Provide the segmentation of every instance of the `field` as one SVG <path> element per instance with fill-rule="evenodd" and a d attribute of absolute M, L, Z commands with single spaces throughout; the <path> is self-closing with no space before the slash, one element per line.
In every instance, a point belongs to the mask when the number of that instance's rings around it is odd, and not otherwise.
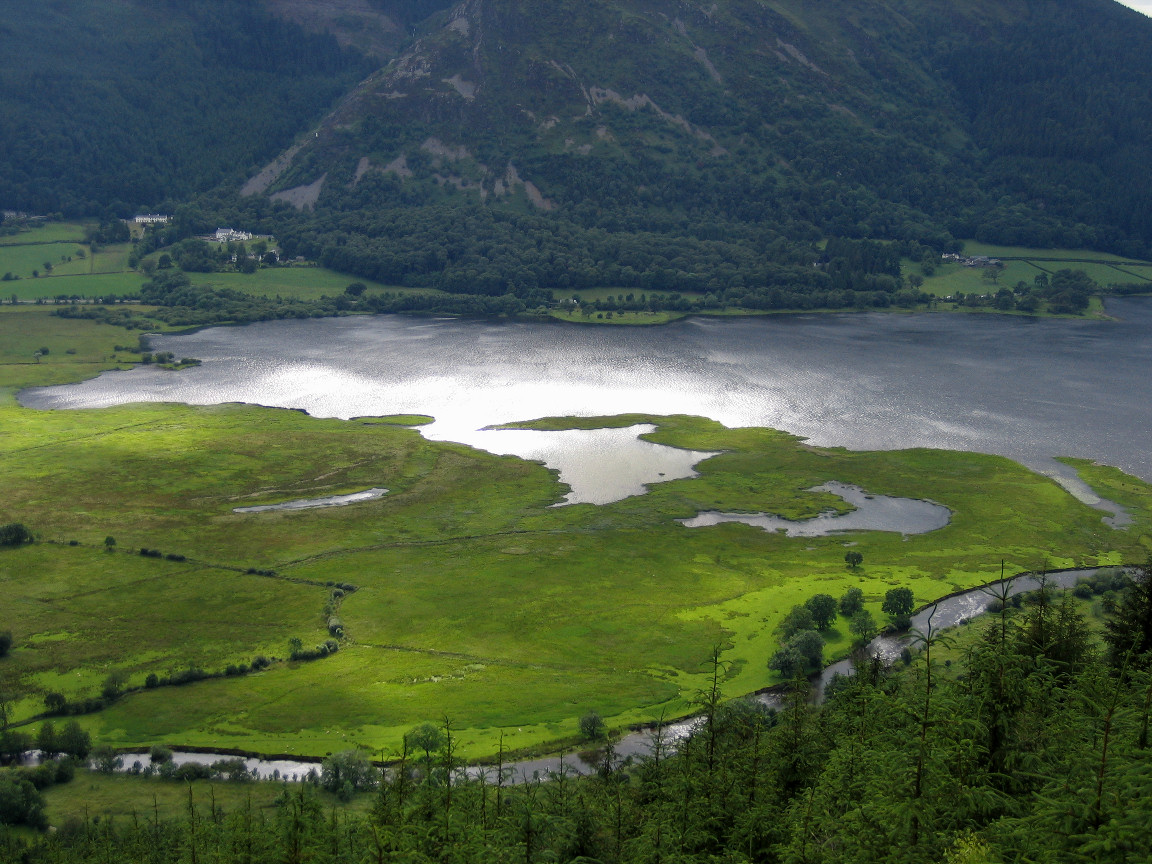
<path fill-rule="evenodd" d="M 262 268 L 252 274 L 230 273 L 194 273 L 188 274 L 194 284 L 208 284 L 221 288 L 228 288 L 259 296 L 280 296 L 284 298 L 312 300 L 325 296 L 336 296 L 342 294 L 347 286 L 354 282 L 362 282 L 370 291 L 389 290 L 401 293 L 436 293 L 430 289 L 426 290 L 394 287 L 344 274 L 320 267 L 304 266 Z"/>
<path fill-rule="evenodd" d="M 15 235 L 0 237 L 0 274 L 9 275 L 9 280 L 0 282 L 0 298 L 6 301 L 14 297 L 22 301 L 49 299 L 60 296 L 87 298 L 101 297 L 111 293 L 122 294 L 137 291 L 143 280 L 142 275 L 128 271 L 128 260 L 132 247 L 128 243 L 103 246 L 93 255 L 91 246 L 84 242 L 84 225 L 80 223 L 51 223 Z"/>
<path fill-rule="evenodd" d="M 1147 282 L 1152 292 L 1152 262 L 1138 262 L 1108 253 L 1100 253 L 1088 250 L 1050 250 L 995 246 L 966 240 L 963 254 L 970 256 L 985 256 L 1003 259 L 1004 267 L 998 269 L 996 280 L 988 279 L 984 268 L 966 267 L 957 263 L 947 262 L 936 268 L 934 275 L 926 277 L 921 290 L 939 298 L 953 296 L 958 293 L 971 294 L 993 294 L 1003 287 L 1014 288 L 1020 281 L 1031 287 L 1039 274 L 1049 275 L 1063 268 L 1082 270 L 1104 288 L 1112 284 Z M 904 275 L 921 272 L 919 265 L 906 260 L 903 267 Z"/>
<path fill-rule="evenodd" d="M 815 593 L 861 587 L 875 616 L 888 588 L 907 584 L 919 603 L 998 576 L 1002 558 L 1010 570 L 1142 560 L 1152 539 L 1149 486 L 1109 468 L 1077 465 L 1099 493 L 1127 505 L 1137 524 L 1118 532 L 1052 482 L 998 457 L 921 450 L 875 453 L 813 449 L 787 434 L 761 429 L 728 429 L 700 418 L 606 418 L 583 424 L 657 423 L 652 440 L 679 447 L 725 452 L 701 464 L 699 477 L 655 485 L 648 494 L 604 506 L 552 507 L 565 493 L 551 472 L 537 464 L 424 439 L 404 425 L 422 418 L 340 421 L 251 406 L 136 405 L 102 410 L 39 412 L 20 408 L 10 399 L 0 404 L 0 523 L 19 521 L 36 531 L 39 543 L 0 551 L 0 628 L 14 633 L 14 650 L 0 668 L 18 722 L 39 712 L 47 691 L 74 700 L 96 696 L 111 672 L 122 675 L 130 693 L 82 721 L 99 741 L 123 747 L 156 743 L 224 746 L 269 753 L 322 754 L 356 744 L 391 753 L 406 730 L 423 721 L 452 718 L 465 756 L 491 755 L 502 732 L 507 748 L 532 749 L 574 735 L 577 717 L 595 708 L 615 727 L 690 711 L 714 645 L 724 649 L 726 694 L 748 693 L 776 680 L 765 664 L 777 645 L 772 630 L 792 605 Z M 930 498 L 953 510 L 948 528 L 914 538 L 877 532 L 796 540 L 736 524 L 690 530 L 674 522 L 704 509 L 767 511 L 798 518 L 843 504 L 831 496 L 803 491 L 832 478 L 890 495 Z M 0 387 L 77 379 L 128 360 L 125 331 L 51 316 L 43 306 L 0 306 Z M 232 508 L 375 487 L 391 490 L 381 498 L 341 509 L 236 514 Z M 318 660 L 289 660 L 290 639 L 309 647 L 327 639 L 332 583 L 350 583 L 358 589 L 334 601 L 345 631 L 338 652 Z M 142 690 L 146 675 L 168 676 L 194 666 L 216 673 L 260 654 L 274 661 L 262 672 Z M 827 655 L 847 648 L 844 621 L 833 632 Z M 865 557 L 857 571 L 844 567 L 846 543 Z M 38 341 L 51 348 L 39 364 L 29 361 Z M 140 556 L 143 547 L 187 560 Z"/>
<path fill-rule="evenodd" d="M 16 234 L 0 236 L 0 246 L 35 243 L 83 243 L 86 229 L 89 223 L 77 222 L 52 222 L 42 223 L 38 222 Z"/>

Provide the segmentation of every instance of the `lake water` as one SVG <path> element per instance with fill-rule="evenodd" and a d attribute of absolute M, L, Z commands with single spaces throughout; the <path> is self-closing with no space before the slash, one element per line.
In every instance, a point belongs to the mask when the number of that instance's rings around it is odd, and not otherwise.
<path fill-rule="evenodd" d="M 840 497 L 855 508 L 847 513 L 825 512 L 806 520 L 791 520 L 772 514 L 731 513 L 716 511 L 705 511 L 692 518 L 676 520 L 687 527 L 704 527 L 731 522 L 741 523 L 773 532 L 782 531 L 791 537 L 808 537 L 825 536 L 839 532 L 864 530 L 897 532 L 905 535 L 926 533 L 945 527 L 950 521 L 950 511 L 944 506 L 928 501 L 871 494 L 855 486 L 832 481 L 807 490 L 814 492 L 827 491 Z"/>
<path fill-rule="evenodd" d="M 38 408 L 84 408 L 138 401 L 176 401 L 202 405 L 236 401 L 303 409 L 328 418 L 425 412 L 437 420 L 422 430 L 428 437 L 544 460 L 581 493 L 571 500 L 612 500 L 593 494 L 603 479 L 626 475 L 629 489 L 690 471 L 701 453 L 673 465 L 666 451 L 619 430 L 590 434 L 483 431 L 486 426 L 547 416 L 687 413 L 713 418 L 731 426 L 769 426 L 805 436 L 817 445 L 876 450 L 922 446 L 1003 454 L 1063 480 L 1091 503 L 1092 494 L 1051 458 L 1060 455 L 1093 458 L 1152 481 L 1152 301 L 1136 298 L 1108 302 L 1113 321 L 1061 320 L 983 315 L 901 314 L 800 315 L 739 319 L 694 318 L 662 327 L 638 328 L 385 316 L 270 322 L 153 339 L 153 349 L 203 359 L 202 366 L 175 372 L 149 367 L 105 374 L 81 384 L 24 391 L 23 403 Z M 582 485 L 582 472 L 593 466 L 601 477 Z"/>
<path fill-rule="evenodd" d="M 240 513 L 255 513 L 271 511 L 286 511 L 346 506 L 352 504 L 375 499 L 387 494 L 388 490 L 381 488 L 373 488 L 364 491 L 342 495 L 330 496 L 308 499 L 299 499 L 275 504 L 239 507 L 233 508 L 233 512 Z"/>

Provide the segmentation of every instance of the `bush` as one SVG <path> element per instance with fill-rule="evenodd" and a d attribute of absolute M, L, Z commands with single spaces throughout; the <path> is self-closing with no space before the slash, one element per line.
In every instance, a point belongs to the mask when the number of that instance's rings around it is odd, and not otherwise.
<path fill-rule="evenodd" d="M 21 523 L 9 523 L 0 526 L 0 547 L 14 547 L 33 541 L 32 533 Z"/>
<path fill-rule="evenodd" d="M 0 632 L 0 658 L 7 656 L 13 643 L 13 637 L 11 631 Z"/>
<path fill-rule="evenodd" d="M 174 768 L 170 775 L 172 779 L 187 782 L 191 782 L 197 780 L 210 779 L 213 775 L 213 770 L 208 766 L 193 762 L 188 762 Z M 173 764 L 168 762 L 164 767 Z"/>
<path fill-rule="evenodd" d="M 797 633 L 806 630 L 815 630 L 816 624 L 811 611 L 805 605 L 795 605 L 785 617 L 779 626 L 782 639 L 787 640 Z"/>
<path fill-rule="evenodd" d="M 171 761 L 173 756 L 172 749 L 160 744 L 151 746 L 150 753 L 150 757 L 152 765 L 160 765 Z"/>
<path fill-rule="evenodd" d="M 109 745 L 101 745 L 92 751 L 93 765 L 94 770 L 100 773 L 111 774 L 120 769 L 123 765 L 123 760 Z"/>
<path fill-rule="evenodd" d="M 838 605 L 836 599 L 827 594 L 820 593 L 811 597 L 805 602 L 805 606 L 809 611 L 818 630 L 825 630 L 830 627 L 836 616 Z"/>
<path fill-rule="evenodd" d="M 579 718 L 578 725 L 581 737 L 587 741 L 602 741 L 606 736 L 607 731 L 605 722 L 599 713 L 595 711 L 590 711 Z"/>
<path fill-rule="evenodd" d="M 219 760 L 211 764 L 211 772 L 222 779 L 234 782 L 245 782 L 253 779 L 253 775 L 249 772 L 245 760 L 240 758 L 233 758 L 229 759 Z"/>
<path fill-rule="evenodd" d="M 26 825 L 40 830 L 47 826 L 47 819 L 44 812 L 44 804 L 42 796 L 29 780 L 14 772 L 0 772 L 0 824 L 11 825 Z"/>
<path fill-rule="evenodd" d="M 890 617 L 897 629 L 907 629 L 910 624 L 909 617 L 914 607 L 914 595 L 910 588 L 895 588 L 887 591 L 882 606 L 882 611 Z M 905 621 L 909 621 L 905 626 L 901 626 Z"/>
<path fill-rule="evenodd" d="M 57 745 L 60 752 L 74 757 L 80 760 L 86 760 L 91 750 L 91 739 L 88 733 L 82 729 L 77 721 L 71 720 L 62 728 L 57 737 Z"/>
<path fill-rule="evenodd" d="M 378 773 L 362 750 L 349 750 L 336 753 L 323 761 L 320 780 L 322 786 L 330 792 L 341 794 L 347 785 L 353 792 L 373 788 L 377 785 Z"/>

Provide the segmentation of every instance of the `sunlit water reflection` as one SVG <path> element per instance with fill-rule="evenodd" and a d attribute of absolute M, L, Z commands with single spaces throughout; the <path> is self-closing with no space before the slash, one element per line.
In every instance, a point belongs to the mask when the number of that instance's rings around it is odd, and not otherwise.
<path fill-rule="evenodd" d="M 639 457 L 616 436 L 586 436 L 591 450 L 562 462 L 580 436 L 478 431 L 487 426 L 544 416 L 683 413 L 707 416 L 730 426 L 770 426 L 805 436 L 817 445 L 877 449 L 924 446 L 998 453 L 1050 474 L 1071 475 L 1051 457 L 1065 455 L 1093 458 L 1152 481 L 1152 377 L 1146 373 L 1152 350 L 1152 306 L 1145 298 L 1109 302 L 1119 321 L 1032 320 L 1020 317 L 876 314 L 728 319 L 694 319 L 659 328 L 600 328 L 540 323 L 418 319 L 390 316 L 271 322 L 154 339 L 154 349 L 201 358 L 204 365 L 176 372 L 153 368 L 107 373 L 82 384 L 25 391 L 24 404 L 45 408 L 97 407 L 134 401 L 173 401 L 202 404 L 237 401 L 304 409 L 316 416 L 339 417 L 425 412 L 437 420 L 422 431 L 429 437 L 544 460 L 576 488 L 582 468 L 591 465 L 607 477 L 625 474 Z M 685 470 L 683 461 L 670 472 L 661 467 L 628 480 L 629 488 Z M 648 450 L 654 464 L 670 454 Z"/>

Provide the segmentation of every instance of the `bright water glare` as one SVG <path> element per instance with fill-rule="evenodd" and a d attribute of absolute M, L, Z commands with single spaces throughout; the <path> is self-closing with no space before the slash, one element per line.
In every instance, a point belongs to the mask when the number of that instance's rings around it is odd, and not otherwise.
<path fill-rule="evenodd" d="M 1060 476 L 1085 499 L 1093 496 L 1051 458 L 1063 455 L 1096 459 L 1152 481 L 1152 304 L 1147 298 L 1110 301 L 1111 321 L 1062 320 L 976 315 L 811 315 L 740 319 L 693 319 L 662 327 L 634 328 L 382 316 L 271 322 L 155 338 L 153 348 L 202 359 L 204 365 L 176 372 L 150 368 L 104 374 L 81 384 L 25 391 L 23 403 L 40 408 L 88 408 L 138 401 L 173 401 L 197 404 L 240 402 L 304 409 L 313 415 L 342 418 L 421 412 L 436 417 L 425 436 L 545 461 L 574 489 L 569 500 L 604 501 L 641 491 L 642 484 L 686 475 L 704 454 L 688 454 L 636 440 L 637 430 L 578 433 L 483 431 L 491 425 L 549 416 L 682 413 L 706 416 L 730 426 L 769 426 L 801 435 L 820 445 L 872 450 L 924 446 L 1001 454 Z"/>

